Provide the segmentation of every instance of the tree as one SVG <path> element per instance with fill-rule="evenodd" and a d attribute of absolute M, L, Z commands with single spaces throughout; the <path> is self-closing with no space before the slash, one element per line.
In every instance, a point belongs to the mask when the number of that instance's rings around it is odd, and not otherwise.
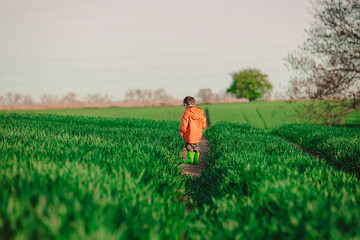
<path fill-rule="evenodd" d="M 58 96 L 54 95 L 47 94 L 43 94 L 40 96 L 40 100 L 42 104 L 53 104 L 58 102 Z"/>
<path fill-rule="evenodd" d="M 213 94 L 211 89 L 209 88 L 202 88 L 198 91 L 197 95 L 200 99 L 206 103 L 209 103 L 212 99 L 213 101 L 214 95 L 215 94 Z"/>
<path fill-rule="evenodd" d="M 12 93 L 8 92 L 7 94 L 6 92 L 7 104 L 9 105 L 13 104 L 16 105 L 21 104 L 22 99 L 22 95 L 19 93 Z"/>
<path fill-rule="evenodd" d="M 161 88 L 157 88 L 159 89 L 154 90 L 153 97 L 154 101 L 161 102 L 169 101 L 169 100 L 173 99 L 173 97 L 167 94 L 165 90 L 166 89 Z"/>
<path fill-rule="evenodd" d="M 0 105 L 17 105 L 28 104 L 32 104 L 33 102 L 33 100 L 31 96 L 29 95 L 23 95 L 19 93 L 14 93 L 9 92 L 4 96 L 6 97 L 0 96 Z"/>
<path fill-rule="evenodd" d="M 266 93 L 270 92 L 273 87 L 271 83 L 269 82 L 268 77 L 265 73 L 261 72 L 261 70 L 254 68 L 248 68 L 238 72 L 235 72 L 231 74 L 233 81 L 231 85 L 226 92 L 230 93 L 239 98 L 247 98 L 251 101 L 261 97 Z"/>
<path fill-rule="evenodd" d="M 88 93 L 84 98 L 84 101 L 94 103 L 100 103 L 107 102 L 111 102 L 112 97 L 110 97 L 112 96 L 107 94 L 103 95 L 99 93 L 95 94 Z"/>
<path fill-rule="evenodd" d="M 0 97 L 0 105 L 6 105 L 6 101 L 5 96 L 4 98 L 1 94 Z"/>
<path fill-rule="evenodd" d="M 22 99 L 22 103 L 25 104 L 33 104 L 34 101 L 33 100 L 31 95 L 24 95 Z"/>
<path fill-rule="evenodd" d="M 288 66 L 294 75 L 290 81 L 289 94 L 289 98 L 318 99 L 321 103 L 309 102 L 306 106 L 301 117 L 316 120 L 312 122 L 331 124 L 340 123 L 348 113 L 355 109 L 360 109 L 360 2 L 357 0 L 316 0 L 312 2 L 312 14 L 314 19 L 309 30 L 306 31 L 307 36 L 306 40 L 300 48 L 290 53 L 287 58 Z"/>
<path fill-rule="evenodd" d="M 125 96 L 125 100 L 127 101 L 134 102 L 165 102 L 170 100 L 174 98 L 173 97 L 167 94 L 165 90 L 163 88 L 159 88 L 154 90 L 150 89 L 130 89 L 126 92 Z"/>
<path fill-rule="evenodd" d="M 77 98 L 78 100 L 78 96 L 77 94 L 72 92 L 68 92 L 67 94 L 63 96 L 62 101 L 64 103 L 73 103 L 78 101 Z"/>

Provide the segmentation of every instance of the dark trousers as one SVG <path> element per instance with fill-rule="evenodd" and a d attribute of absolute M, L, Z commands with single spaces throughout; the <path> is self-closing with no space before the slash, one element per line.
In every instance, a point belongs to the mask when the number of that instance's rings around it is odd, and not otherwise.
<path fill-rule="evenodd" d="M 188 152 L 190 151 L 191 152 L 195 152 L 200 153 L 200 148 L 199 143 L 185 143 L 185 147 Z"/>

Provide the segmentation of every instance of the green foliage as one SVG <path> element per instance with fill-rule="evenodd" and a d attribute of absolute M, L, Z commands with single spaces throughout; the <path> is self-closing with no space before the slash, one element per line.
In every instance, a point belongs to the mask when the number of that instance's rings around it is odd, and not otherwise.
<path fill-rule="evenodd" d="M 28 239 L 83 239 L 87 238 L 98 239 L 179 239 L 186 231 L 191 230 L 192 215 L 186 213 L 184 204 L 176 202 L 184 193 L 184 182 L 181 177 L 179 153 L 183 144 L 181 139 L 177 137 L 178 122 L 126 119 L 116 119 L 47 115 L 10 114 L 0 116 L 0 235 L 5 239 L 19 238 Z"/>
<path fill-rule="evenodd" d="M 360 128 L 330 127 L 329 126 L 313 125 L 289 124 L 290 125 L 285 125 L 274 131 L 274 133 L 290 141 L 298 144 L 311 153 L 325 158 L 329 163 L 337 167 L 356 174 L 360 177 Z"/>
<path fill-rule="evenodd" d="M 240 71 L 232 73 L 232 77 L 233 81 L 231 85 L 227 90 L 228 93 L 231 93 L 238 98 L 247 98 L 252 101 L 263 96 L 264 94 L 269 92 L 273 87 L 271 83 L 270 83 L 266 74 L 261 72 L 261 70 L 254 68 L 249 68 Z"/>
<path fill-rule="evenodd" d="M 354 239 L 360 237 L 360 189 L 358 180 L 350 174 L 340 171 L 318 159 L 311 157 L 283 139 L 277 136 L 249 126 L 230 123 L 218 123 L 207 130 L 206 134 L 209 138 L 211 151 L 208 155 L 209 167 L 199 180 L 189 190 L 193 197 L 202 208 L 200 221 L 207 226 L 209 239 Z"/>

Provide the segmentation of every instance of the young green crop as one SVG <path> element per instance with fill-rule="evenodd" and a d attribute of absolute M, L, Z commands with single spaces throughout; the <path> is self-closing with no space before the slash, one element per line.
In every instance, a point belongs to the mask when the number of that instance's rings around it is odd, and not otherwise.
<path fill-rule="evenodd" d="M 360 178 L 360 128 L 330 127 L 329 126 L 313 125 L 289 124 L 290 125 L 285 125 L 274 131 L 274 133 L 290 141 L 298 144 L 306 150 L 313 154 L 315 154 L 324 158 L 331 164 L 337 166 L 335 167 L 357 174 Z"/>
<path fill-rule="evenodd" d="M 226 104 L 206 105 L 210 113 L 210 119 L 212 124 L 222 121 L 241 123 L 249 124 L 254 127 L 270 130 L 276 127 L 278 127 L 285 123 L 291 123 L 295 122 L 294 112 L 295 108 L 302 103 L 292 103 L 292 104 L 284 102 L 252 102 L 248 103 L 240 103 Z"/>
<path fill-rule="evenodd" d="M 210 141 L 211 150 L 208 154 L 208 169 L 204 171 L 199 179 L 181 178 L 179 155 L 184 142 L 177 135 L 180 122 L 50 115 L 0 114 L 0 233 L 4 238 L 111 239 L 180 239 L 276 239 L 280 238 L 293 239 L 350 239 L 359 238 L 360 218 L 360 192 L 359 181 L 352 175 L 334 168 L 323 161 L 311 157 L 280 137 L 246 125 L 223 123 L 214 124 L 206 133 Z M 185 210 L 185 205 L 178 202 L 185 192 L 191 196 L 190 204 L 192 211 Z"/>
<path fill-rule="evenodd" d="M 6 239 L 18 238 L 33 239 L 49 238 L 66 239 L 82 239 L 86 238 L 105 239 L 147 239 L 151 238 L 172 239 L 178 238 L 191 228 L 192 215 L 185 212 L 185 205 L 176 201 L 185 187 L 181 177 L 179 153 L 183 144 L 180 138 L 176 137 L 178 126 L 178 122 L 126 119 L 114 119 L 48 115 L 13 115 L 0 115 L 0 235 Z"/>
<path fill-rule="evenodd" d="M 14 113 L 23 114 L 21 113 L 34 114 L 50 114 L 67 115 L 84 116 L 97 117 L 120 118 L 134 118 L 143 119 L 179 121 L 181 118 L 184 109 L 180 101 L 179 106 L 149 107 L 120 108 L 119 107 L 107 108 L 94 108 L 72 109 L 32 110 L 3 111 L 0 111 L 0 114 Z"/>
<path fill-rule="evenodd" d="M 283 139 L 250 126 L 230 123 L 218 123 L 207 130 L 211 151 L 208 155 L 209 167 L 199 180 L 188 186 L 190 194 L 203 210 L 204 218 L 200 219 L 208 228 L 208 233 L 212 239 L 345 239 L 360 238 L 360 189 L 358 180 L 350 174 L 340 171 L 318 159 L 311 157 Z"/>

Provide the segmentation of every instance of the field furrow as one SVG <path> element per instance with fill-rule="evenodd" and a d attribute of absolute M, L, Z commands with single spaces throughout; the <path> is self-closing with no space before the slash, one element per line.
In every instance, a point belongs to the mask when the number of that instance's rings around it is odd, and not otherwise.
<path fill-rule="evenodd" d="M 327 160 L 327 162 L 335 166 L 335 167 L 357 175 L 357 177 L 360 177 L 360 128 L 333 127 L 317 125 L 288 124 L 290 125 L 284 125 L 278 129 L 274 130 L 273 133 L 299 145 L 307 151 L 318 156 L 322 157 Z"/>

